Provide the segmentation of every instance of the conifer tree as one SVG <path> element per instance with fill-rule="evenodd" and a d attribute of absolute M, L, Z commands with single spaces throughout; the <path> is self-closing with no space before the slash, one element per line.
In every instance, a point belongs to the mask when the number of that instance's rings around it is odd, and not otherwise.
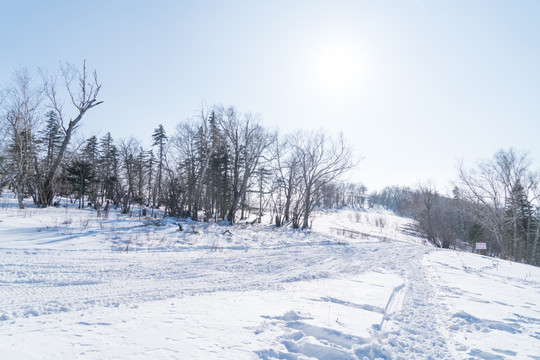
<path fill-rule="evenodd" d="M 40 137 L 39 142 L 42 146 L 44 153 L 44 157 L 41 161 L 43 162 L 43 167 L 47 168 L 51 165 L 54 158 L 57 155 L 62 141 L 61 128 L 59 121 L 56 115 L 53 111 L 49 111 L 46 115 L 46 121 L 44 129 L 40 133 Z"/>
<path fill-rule="evenodd" d="M 87 193 L 87 191 L 95 180 L 94 168 L 90 161 L 84 159 L 76 159 L 71 162 L 66 168 L 66 179 L 68 183 L 72 185 L 73 189 L 78 193 L 79 208 L 84 208 L 84 197 Z"/>
<path fill-rule="evenodd" d="M 100 190 L 103 203 L 107 198 L 117 202 L 118 198 L 115 194 L 118 178 L 118 151 L 114 143 L 114 141 L 110 133 L 108 133 L 103 137 L 101 139 L 99 145 L 99 170 Z"/>
<path fill-rule="evenodd" d="M 158 124 L 160 125 L 154 130 L 152 137 L 153 141 L 152 146 L 157 146 L 157 177 L 155 186 L 157 191 L 153 194 L 152 205 L 154 208 L 156 205 L 156 197 L 157 199 L 157 205 L 159 208 L 162 197 L 162 188 L 163 168 L 165 160 L 166 144 L 168 139 L 164 128 L 162 124 Z"/>
<path fill-rule="evenodd" d="M 97 167 L 97 163 L 99 158 L 98 149 L 98 141 L 96 136 L 92 136 L 86 140 L 86 144 L 82 152 L 84 161 L 91 165 L 93 178 L 91 182 L 90 181 L 86 190 L 91 202 L 96 206 L 97 196 L 98 196 L 97 191 L 96 184 L 99 180 L 99 179 L 94 172 Z"/>
<path fill-rule="evenodd" d="M 484 230 L 481 224 L 477 222 L 474 222 L 467 227 L 466 240 L 474 249 L 476 243 L 479 242 L 484 242 Z"/>
<path fill-rule="evenodd" d="M 153 180 L 154 180 L 153 175 L 154 167 L 156 160 L 154 153 L 152 150 L 148 150 L 146 154 L 146 162 L 145 166 L 147 170 L 148 174 L 147 181 L 147 206 L 149 206 L 152 198 Z M 153 205 L 152 207 L 152 216 L 153 214 Z"/>
<path fill-rule="evenodd" d="M 519 261 L 528 260 L 529 255 L 531 255 L 531 250 L 533 246 L 533 241 L 538 221 L 521 181 L 518 179 L 513 187 L 509 198 L 506 205 L 506 220 L 507 226 L 506 230 L 508 239 L 511 244 L 512 253 L 514 258 Z"/>

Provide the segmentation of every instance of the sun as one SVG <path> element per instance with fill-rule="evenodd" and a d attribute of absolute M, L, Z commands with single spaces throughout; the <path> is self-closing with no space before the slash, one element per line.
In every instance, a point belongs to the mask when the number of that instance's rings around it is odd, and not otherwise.
<path fill-rule="evenodd" d="M 359 54 L 351 47 L 340 45 L 331 44 L 323 47 L 317 51 L 312 60 L 311 74 L 314 85 L 325 92 L 335 95 L 341 96 L 353 91 L 359 84 L 361 80 L 361 74 L 362 64 Z"/>

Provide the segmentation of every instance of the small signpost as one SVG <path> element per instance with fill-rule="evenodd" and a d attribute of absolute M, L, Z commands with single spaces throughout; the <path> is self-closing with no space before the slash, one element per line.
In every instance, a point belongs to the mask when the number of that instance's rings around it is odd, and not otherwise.
<path fill-rule="evenodd" d="M 476 243 L 476 250 L 487 250 L 487 244 L 485 243 L 480 242 Z"/>

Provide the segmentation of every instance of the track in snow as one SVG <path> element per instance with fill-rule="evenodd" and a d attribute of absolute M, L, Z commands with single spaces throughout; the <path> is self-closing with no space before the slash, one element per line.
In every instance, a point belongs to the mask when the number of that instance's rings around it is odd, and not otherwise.
<path fill-rule="evenodd" d="M 121 252 L 86 250 L 73 251 L 63 250 L 4 250 L 0 254 L 0 319 L 6 320 L 101 307 L 136 307 L 143 302 L 226 291 L 279 290 L 287 284 L 307 282 L 318 279 L 336 279 L 359 274 L 378 268 L 396 274 L 405 280 L 405 284 L 394 289 L 386 307 L 378 308 L 363 303 L 361 298 L 351 303 L 340 303 L 338 299 L 326 298 L 321 300 L 382 314 L 384 319 L 379 329 L 372 329 L 372 338 L 368 340 L 348 334 L 309 325 L 296 318 L 276 320 L 276 326 L 294 331 L 296 338 L 280 339 L 287 351 L 279 353 L 263 350 L 258 353 L 261 358 L 296 356 L 309 356 L 326 351 L 331 358 L 393 357 L 398 354 L 404 359 L 418 357 L 448 358 L 444 340 L 438 333 L 430 298 L 434 291 L 419 265 L 428 248 L 414 244 L 383 242 L 367 242 L 342 245 L 296 244 L 250 249 L 193 250 L 174 252 Z M 430 335 L 426 337 L 426 327 Z"/>

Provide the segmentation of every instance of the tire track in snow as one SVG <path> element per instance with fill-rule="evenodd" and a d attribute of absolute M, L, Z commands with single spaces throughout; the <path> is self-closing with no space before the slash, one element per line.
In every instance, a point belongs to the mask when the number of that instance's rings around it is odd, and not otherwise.
<path fill-rule="evenodd" d="M 89 309 L 96 306 L 114 307 L 121 306 L 131 307 L 149 301 L 215 292 L 269 289 L 279 290 L 285 282 L 308 281 L 320 278 L 342 278 L 350 274 L 360 274 L 375 268 L 382 268 L 405 278 L 405 286 L 395 289 L 385 308 L 385 318 L 378 331 L 374 329 L 376 342 L 371 349 L 382 349 L 379 354 L 391 353 L 393 358 L 450 358 L 444 340 L 438 332 L 434 311 L 437 305 L 432 303 L 434 291 L 421 267 L 421 259 L 427 248 L 418 245 L 387 243 L 363 243 L 344 245 L 293 245 L 286 247 L 210 251 L 192 250 L 173 252 L 142 252 L 124 253 L 99 251 L 36 250 L 31 252 L 21 250 L 10 250 L 0 254 L 0 299 L 0 319 L 5 320 L 21 317 L 59 312 Z M 391 322 L 396 328 L 388 327 Z"/>
<path fill-rule="evenodd" d="M 39 250 L 30 252 L 22 250 L 11 250 L 0 254 L 0 262 L 4 264 L 0 269 L 0 317 L 5 319 L 85 309 L 94 306 L 134 306 L 138 303 L 175 297 L 222 291 L 239 291 L 259 289 L 279 289 L 282 283 L 337 275 L 346 268 L 341 254 L 342 248 L 330 249 L 326 246 L 298 247 L 292 246 L 288 252 L 278 249 L 237 250 L 212 253 L 205 251 L 133 253 L 90 251 Z"/>

